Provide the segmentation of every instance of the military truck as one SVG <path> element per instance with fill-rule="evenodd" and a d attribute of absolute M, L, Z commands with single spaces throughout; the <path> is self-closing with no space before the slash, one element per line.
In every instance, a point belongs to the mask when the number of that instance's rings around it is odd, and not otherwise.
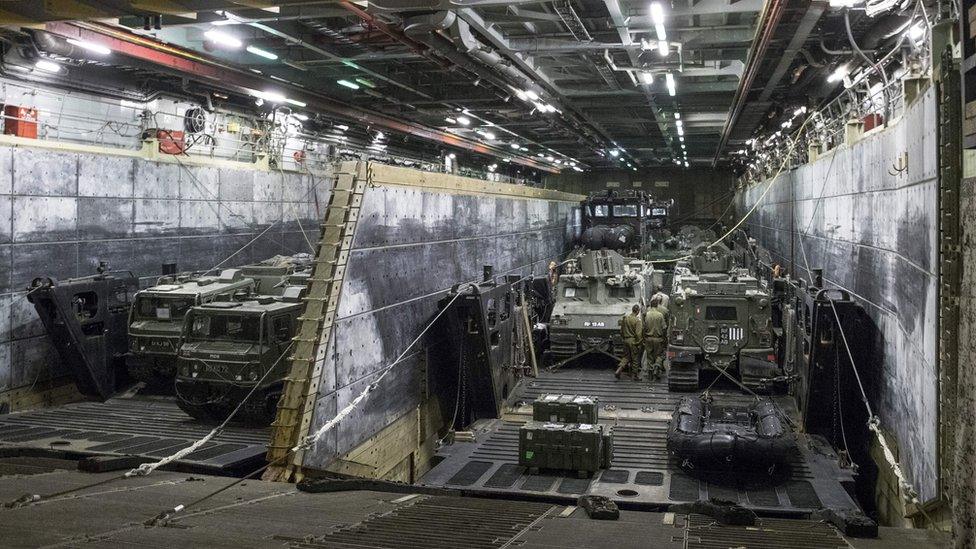
<path fill-rule="evenodd" d="M 306 286 L 286 286 L 280 296 L 254 296 L 242 301 L 215 301 L 190 308 L 184 320 L 177 361 L 175 391 L 179 407 L 190 415 L 205 422 L 221 422 L 254 390 L 233 420 L 250 425 L 269 425 L 273 419 L 289 365 L 283 354 L 288 351 L 298 325 L 298 318 L 303 309 L 302 298 Z"/>
<path fill-rule="evenodd" d="M 649 302 L 655 286 L 662 283 L 660 272 L 654 270 L 650 263 L 638 259 L 626 258 L 616 251 L 603 249 L 586 251 L 567 262 L 556 286 L 556 296 L 548 327 L 551 360 L 559 364 L 591 352 L 621 356 L 624 348 L 620 339 L 619 321 L 625 313 L 629 313 L 634 304 L 645 305 Z"/>
<path fill-rule="evenodd" d="M 175 373 L 175 360 L 184 316 L 191 307 L 217 301 L 234 301 L 253 295 L 281 295 L 292 277 L 307 277 L 311 264 L 311 257 L 308 253 L 291 256 L 276 256 L 263 261 L 236 269 L 227 269 L 214 276 L 204 276 L 200 273 L 187 273 L 160 277 L 155 285 L 137 293 L 130 312 L 128 325 L 129 345 L 126 362 L 130 376 L 156 389 L 165 389 L 171 386 Z M 303 279 L 293 284 L 305 284 Z"/>
<path fill-rule="evenodd" d="M 751 390 L 756 392 L 770 388 L 770 380 L 781 375 L 782 371 L 778 365 L 770 295 L 762 283 L 742 269 L 735 269 L 727 273 L 706 271 L 722 262 L 717 256 L 703 257 L 696 265 L 707 272 L 694 273 L 687 267 L 677 267 L 670 303 L 669 342 L 667 351 L 669 391 L 692 391 L 698 388 L 701 371 L 726 372 Z"/>

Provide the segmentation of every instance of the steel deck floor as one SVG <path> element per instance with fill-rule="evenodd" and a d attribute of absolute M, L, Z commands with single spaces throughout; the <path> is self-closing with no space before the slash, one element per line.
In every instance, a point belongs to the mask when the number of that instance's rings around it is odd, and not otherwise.
<path fill-rule="evenodd" d="M 84 456 L 134 456 L 143 458 L 147 461 L 159 459 L 185 448 L 208 433 L 213 426 L 198 422 L 181 411 L 173 401 L 155 397 L 113 398 L 104 403 L 88 402 L 69 404 L 54 408 L 0 415 L 0 451 L 12 452 L 45 453 L 75 457 Z M 269 433 L 268 429 L 253 429 L 230 427 L 207 444 L 174 464 L 174 468 L 187 471 L 218 473 L 260 466 L 264 459 Z"/>
<path fill-rule="evenodd" d="M 147 477 L 130 478 L 12 509 L 0 509 L 0 536 L 4 547 L 151 547 L 155 548 L 196 547 L 237 549 L 261 547 L 368 549 L 455 547 L 518 547 L 524 549 L 621 549 L 709 547 L 774 547 L 778 549 L 841 547 L 857 549 L 919 549 L 944 546 L 949 536 L 930 530 L 881 528 L 878 540 L 843 538 L 831 525 L 816 521 L 763 519 L 754 527 L 725 527 L 706 517 L 622 510 L 618 521 L 591 521 L 582 509 L 543 503 L 367 491 L 315 493 L 299 492 L 294 484 L 248 481 L 215 495 L 211 500 L 176 515 L 168 526 L 148 526 L 144 523 L 164 510 L 187 503 L 227 486 L 229 479 L 161 471 Z M 0 502 L 9 502 L 26 494 L 47 494 L 91 485 L 118 473 L 90 474 L 69 470 L 74 464 L 52 461 L 33 468 L 0 457 Z"/>
<path fill-rule="evenodd" d="M 628 507 L 661 508 L 672 504 L 713 498 L 734 501 L 748 508 L 772 514 L 806 513 L 821 508 L 847 509 L 858 508 L 841 483 L 854 483 L 851 471 L 838 467 L 836 456 L 831 448 L 818 439 L 798 434 L 799 454 L 790 466 L 774 478 L 764 473 L 714 476 L 698 479 L 687 474 L 667 452 L 666 435 L 668 420 L 681 394 L 668 393 L 662 382 L 650 384 L 615 380 L 608 371 L 564 370 L 545 373 L 517 388 L 515 412 L 500 420 L 489 421 L 475 433 L 476 442 L 463 442 L 444 447 L 439 455 L 444 459 L 422 479 L 421 484 L 465 489 L 469 491 L 570 498 L 582 494 L 605 495 Z M 529 475 L 518 463 L 518 428 L 530 418 L 531 408 L 524 404 L 545 393 L 580 394 L 598 396 L 601 406 L 601 423 L 614 425 L 614 451 L 612 468 L 598 473 L 591 479 L 578 479 L 574 475 L 546 474 Z M 718 392 L 715 398 L 730 402 L 750 402 L 750 397 L 737 393 Z"/>

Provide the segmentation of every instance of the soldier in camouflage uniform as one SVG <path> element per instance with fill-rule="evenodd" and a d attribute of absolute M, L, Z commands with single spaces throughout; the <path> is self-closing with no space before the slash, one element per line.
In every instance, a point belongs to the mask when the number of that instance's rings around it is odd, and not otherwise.
<path fill-rule="evenodd" d="M 643 342 L 650 378 L 657 378 L 663 371 L 663 355 L 666 345 L 666 313 L 667 309 L 663 308 L 659 299 L 655 296 L 651 301 L 644 318 L 643 325 Z"/>
<path fill-rule="evenodd" d="M 634 304 L 631 314 L 625 316 L 620 320 L 621 332 L 621 337 L 624 348 L 624 356 L 615 372 L 616 379 L 620 379 L 621 374 L 626 368 L 630 371 L 633 378 L 637 379 L 638 372 L 640 364 L 640 354 L 641 336 L 643 328 L 640 316 L 640 305 Z"/>

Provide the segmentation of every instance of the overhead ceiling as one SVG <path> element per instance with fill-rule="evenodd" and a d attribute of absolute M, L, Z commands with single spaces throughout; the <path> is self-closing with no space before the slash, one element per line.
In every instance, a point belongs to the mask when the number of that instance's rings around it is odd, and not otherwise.
<path fill-rule="evenodd" d="M 133 33 L 185 49 L 269 84 L 301 89 L 423 129 L 444 143 L 444 135 L 483 145 L 495 156 L 518 155 L 559 170 L 569 164 L 590 168 L 671 165 L 726 165 L 730 153 L 749 137 L 792 82 L 786 76 L 819 23 L 828 3 L 816 0 L 678 0 L 661 2 L 668 51 L 662 56 L 650 0 L 513 0 L 384 0 L 370 3 L 296 0 L 86 0 L 82 2 L 15 1 L 2 4 L 0 22 L 33 26 L 54 20 L 107 19 Z M 234 37 L 251 50 L 224 46 L 206 33 L 215 30 Z M 668 91 L 668 75 L 674 79 L 675 95 Z M 254 50 L 272 53 L 275 59 L 265 58 Z"/>

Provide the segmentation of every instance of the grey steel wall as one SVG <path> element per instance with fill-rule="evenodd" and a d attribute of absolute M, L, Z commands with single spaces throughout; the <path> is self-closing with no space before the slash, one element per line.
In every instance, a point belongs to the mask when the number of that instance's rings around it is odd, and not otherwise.
<path fill-rule="evenodd" d="M 937 496 L 938 381 L 937 368 L 938 202 L 937 97 L 931 90 L 909 107 L 902 119 L 879 133 L 869 135 L 851 147 L 843 146 L 825 157 L 779 177 L 770 188 L 767 182 L 749 187 L 738 195 L 740 214 L 750 209 L 769 187 L 768 194 L 747 223 L 749 233 L 771 250 L 775 259 L 788 266 L 795 261 L 792 272 L 801 277 L 807 276 L 806 266 L 824 269 L 826 286 L 846 289 L 861 303 L 877 328 L 877 363 L 860 365 L 875 399 L 875 412 L 880 416 L 882 427 L 894 433 L 905 470 L 924 500 Z M 899 158 L 907 154 L 907 170 L 898 173 Z"/>
<path fill-rule="evenodd" d="M 312 426 L 313 432 L 363 391 L 383 368 L 394 361 L 437 313 L 437 302 L 449 288 L 461 281 L 480 281 L 483 265 L 493 265 L 496 274 L 545 274 L 548 262 L 561 256 L 567 250 L 579 226 L 576 203 L 523 198 L 436 192 L 407 187 L 377 186 L 366 190 L 341 293 L 334 336 L 328 349 Z M 324 469 L 333 457 L 353 448 L 419 404 L 421 379 L 415 358 L 399 363 L 363 404 L 305 455 L 304 466 Z"/>
<path fill-rule="evenodd" d="M 160 274 L 161 263 L 175 260 L 181 269 L 208 269 L 242 248 L 225 266 L 234 266 L 280 254 L 312 251 L 302 231 L 303 227 L 314 245 L 319 233 L 319 204 L 323 212 L 328 200 L 329 178 L 286 172 L 271 172 L 248 168 L 230 169 L 151 162 L 132 157 L 23 148 L 0 147 L 0 392 L 25 387 L 65 373 L 31 304 L 22 296 L 33 277 L 49 276 L 59 279 L 93 274 L 99 261 L 107 261 L 114 270 L 131 270 L 148 283 Z"/>

